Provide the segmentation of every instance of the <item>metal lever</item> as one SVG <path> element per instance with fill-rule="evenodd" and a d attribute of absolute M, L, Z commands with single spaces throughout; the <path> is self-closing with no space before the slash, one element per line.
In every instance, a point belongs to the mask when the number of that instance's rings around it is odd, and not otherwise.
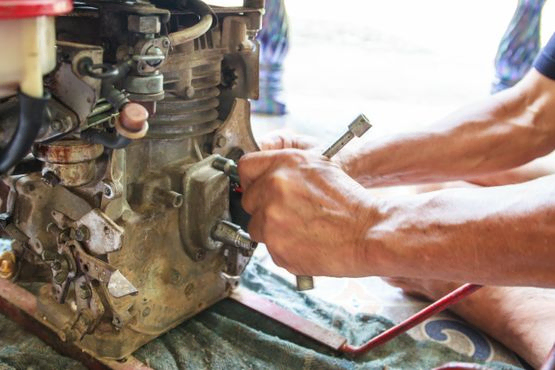
<path fill-rule="evenodd" d="M 362 113 L 348 126 L 348 130 L 335 142 L 326 150 L 321 154 L 329 159 L 331 159 L 336 154 L 355 137 L 360 137 L 368 131 L 372 126 L 367 118 Z M 296 286 L 298 291 L 310 290 L 314 288 L 314 281 L 312 276 L 301 276 L 296 276 Z"/>

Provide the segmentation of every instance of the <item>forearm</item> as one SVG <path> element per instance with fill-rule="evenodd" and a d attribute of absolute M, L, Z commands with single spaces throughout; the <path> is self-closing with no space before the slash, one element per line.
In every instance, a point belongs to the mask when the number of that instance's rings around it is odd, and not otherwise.
<path fill-rule="evenodd" d="M 511 90 L 489 97 L 481 103 L 454 113 L 439 122 L 425 132 L 396 136 L 380 142 L 371 143 L 356 153 L 346 155 L 342 160 L 345 169 L 356 180 L 366 186 L 377 186 L 413 183 L 438 182 L 451 180 L 466 179 L 516 167 L 548 153 L 555 148 L 555 138 L 553 124 L 554 119 L 555 83 L 533 70 L 522 83 Z"/>
<path fill-rule="evenodd" d="M 383 221 L 376 223 L 369 228 L 360 252 L 367 266 L 367 273 L 379 275 L 442 279 L 496 285 L 514 285 L 555 287 L 555 177 L 551 176 L 523 184 L 490 188 L 449 189 L 396 200 L 382 206 Z"/>

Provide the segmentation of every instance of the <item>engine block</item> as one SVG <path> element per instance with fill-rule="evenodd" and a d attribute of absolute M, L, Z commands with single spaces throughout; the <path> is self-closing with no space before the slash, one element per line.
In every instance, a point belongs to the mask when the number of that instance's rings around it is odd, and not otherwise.
<path fill-rule="evenodd" d="M 11 249 L 2 255 L 2 277 L 28 283 L 38 298 L 39 315 L 64 341 L 79 341 L 82 347 L 100 357 L 118 359 L 128 356 L 140 346 L 230 294 L 253 252 L 213 238 L 213 229 L 223 222 L 234 222 L 235 209 L 229 203 L 235 192 L 229 178 L 211 164 L 220 156 L 236 159 L 257 147 L 251 133 L 249 100 L 258 98 L 258 45 L 255 38 L 261 24 L 264 1 L 246 0 L 241 7 L 211 7 L 198 0 L 158 1 L 90 1 L 75 1 L 72 13 L 56 18 L 56 68 L 45 77 L 45 88 L 52 94 L 31 153 L 1 180 L 3 232 L 12 239 Z M 0 139 L 4 144 L 16 129 L 18 97 L 7 96 L 0 100 Z"/>

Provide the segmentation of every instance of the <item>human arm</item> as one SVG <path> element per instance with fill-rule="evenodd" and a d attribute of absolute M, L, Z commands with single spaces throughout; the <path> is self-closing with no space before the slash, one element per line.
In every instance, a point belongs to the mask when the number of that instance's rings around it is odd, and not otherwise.
<path fill-rule="evenodd" d="M 296 274 L 339 276 L 399 276 L 463 281 L 499 285 L 529 285 L 555 287 L 555 246 L 555 177 L 551 176 L 523 184 L 488 188 L 451 189 L 398 199 L 378 200 L 359 184 L 347 176 L 333 163 L 311 153 L 295 150 L 279 150 L 252 154 L 240 160 L 239 169 L 244 190 L 243 207 L 253 216 L 248 229 L 252 237 L 266 244 L 275 262 Z"/>
<path fill-rule="evenodd" d="M 378 186 L 447 181 L 452 180 L 469 179 L 483 175 L 516 167 L 548 153 L 555 149 L 555 81 L 533 70 L 517 86 L 487 98 L 481 102 L 458 111 L 441 120 L 424 132 L 398 135 L 383 140 L 370 142 L 355 152 L 340 155 L 342 166 L 348 174 L 365 186 Z"/>

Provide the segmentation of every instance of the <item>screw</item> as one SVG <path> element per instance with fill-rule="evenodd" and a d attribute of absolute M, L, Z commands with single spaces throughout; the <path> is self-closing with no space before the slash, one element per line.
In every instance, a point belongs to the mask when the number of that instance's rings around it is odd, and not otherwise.
<path fill-rule="evenodd" d="M 220 148 L 224 147 L 227 143 L 227 139 L 223 136 L 222 135 L 218 135 L 216 138 L 215 142 L 216 146 Z"/>
<path fill-rule="evenodd" d="M 54 120 L 51 124 L 51 129 L 56 132 L 60 132 L 64 130 L 65 126 L 63 122 L 59 120 Z"/>
<path fill-rule="evenodd" d="M 76 240 L 82 242 L 89 239 L 90 235 L 89 229 L 84 225 L 80 225 L 75 232 L 75 236 Z"/>
<path fill-rule="evenodd" d="M 84 283 L 83 282 L 80 286 L 80 292 L 79 294 L 81 299 L 87 299 L 91 297 L 92 293 L 88 285 Z"/>
<path fill-rule="evenodd" d="M 64 271 L 59 271 L 54 277 L 55 282 L 58 284 L 62 284 L 66 279 L 68 275 L 68 273 Z"/>
<path fill-rule="evenodd" d="M 114 191 L 112 184 L 105 182 L 104 184 L 104 188 L 103 192 L 105 197 L 109 199 L 111 199 L 115 196 Z"/>

